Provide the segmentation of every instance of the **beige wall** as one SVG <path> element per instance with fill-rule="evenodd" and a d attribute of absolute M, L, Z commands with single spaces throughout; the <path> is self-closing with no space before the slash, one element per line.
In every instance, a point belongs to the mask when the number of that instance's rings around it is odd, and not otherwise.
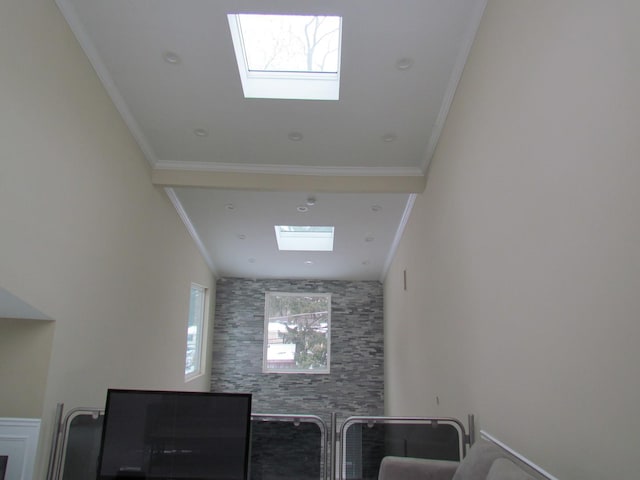
<path fill-rule="evenodd" d="M 0 285 L 56 321 L 44 400 L 40 402 L 43 424 L 38 478 L 42 478 L 55 403 L 63 402 L 68 409 L 79 405 L 103 406 L 107 387 L 140 387 L 208 390 L 208 375 L 184 384 L 184 364 L 190 281 L 214 288 L 213 277 L 163 190 L 151 184 L 149 167 L 52 0 L 6 0 L 0 3 L 0 218 Z M 25 379 L 21 389 L 32 380 Z"/>
<path fill-rule="evenodd" d="M 41 418 L 55 323 L 48 321 L 0 318 L 0 389 L 2 393 L 0 397 L 0 417 Z"/>
<path fill-rule="evenodd" d="M 640 3 L 636 1 L 532 1 L 490 0 L 431 167 L 426 190 L 418 199 L 385 285 L 387 411 L 391 414 L 476 414 L 479 425 L 564 479 L 636 478 L 640 395 L 640 320 L 640 187 L 640 94 Z M 407 270 L 408 290 L 402 291 L 402 273 Z"/>

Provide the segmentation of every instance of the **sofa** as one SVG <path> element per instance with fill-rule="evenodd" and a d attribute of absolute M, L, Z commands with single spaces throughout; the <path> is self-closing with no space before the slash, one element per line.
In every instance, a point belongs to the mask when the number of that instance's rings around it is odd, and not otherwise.
<path fill-rule="evenodd" d="M 469 450 L 467 454 L 461 462 L 390 456 L 384 457 L 380 466 L 378 480 L 536 480 L 548 478 L 517 459 L 494 443 L 484 439 L 479 439 Z"/>

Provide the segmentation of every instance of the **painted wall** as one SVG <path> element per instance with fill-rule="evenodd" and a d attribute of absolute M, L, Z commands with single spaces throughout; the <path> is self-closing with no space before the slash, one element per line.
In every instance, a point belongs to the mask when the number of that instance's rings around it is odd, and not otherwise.
<path fill-rule="evenodd" d="M 44 399 L 40 404 L 43 420 L 37 477 L 42 479 L 55 404 L 62 401 L 67 409 L 79 406 L 103 406 L 107 387 L 142 387 L 208 390 L 208 374 L 184 384 L 184 364 L 190 281 L 195 281 L 214 290 L 212 275 L 163 190 L 151 185 L 149 167 L 52 0 L 7 0 L 0 3 L 0 219 L 0 285 L 56 321 Z"/>
<path fill-rule="evenodd" d="M 637 478 L 636 460 L 640 422 L 636 407 L 640 404 L 640 321 L 640 252 L 640 161 L 640 96 L 637 89 L 640 84 L 640 3 L 633 1 L 532 1 L 490 0 L 430 169 L 426 190 L 418 199 L 385 285 L 386 377 L 386 407 L 389 414 L 476 414 L 479 425 L 563 479 Z M 407 270 L 408 290 L 402 291 L 402 271 Z"/>
<path fill-rule="evenodd" d="M 0 389 L 2 393 L 0 397 L 0 417 L 37 418 L 41 417 L 55 324 L 49 321 L 0 318 Z"/>
<path fill-rule="evenodd" d="M 328 424 L 332 412 L 336 412 L 340 421 L 351 415 L 381 415 L 383 411 L 383 304 L 381 283 L 369 281 L 325 281 L 221 278 L 217 282 L 216 324 L 213 345 L 213 365 L 210 388 L 214 391 L 239 391 L 253 393 L 252 410 L 258 413 L 290 413 L 320 415 Z M 331 331 L 330 374 L 262 374 L 265 297 L 265 291 L 300 293 L 330 293 L 332 305 L 331 318 Z"/>

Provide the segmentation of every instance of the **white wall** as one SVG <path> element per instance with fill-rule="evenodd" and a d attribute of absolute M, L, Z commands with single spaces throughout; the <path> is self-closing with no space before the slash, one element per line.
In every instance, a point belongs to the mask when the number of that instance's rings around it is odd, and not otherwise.
<path fill-rule="evenodd" d="M 637 1 L 553 0 L 490 0 L 430 169 L 426 190 L 418 199 L 385 285 L 386 371 L 387 414 L 452 414 L 463 418 L 474 412 L 481 426 L 563 479 L 636 478 L 639 419 L 640 309 L 640 161 L 640 94 L 640 5 Z M 408 291 L 402 291 L 402 272 L 407 269 Z"/>
<path fill-rule="evenodd" d="M 36 320 L 0 318 L 0 389 L 2 393 L 0 397 L 0 417 L 41 418 L 52 345 L 55 322 Z"/>
<path fill-rule="evenodd" d="M 42 411 L 44 445 L 48 448 L 51 422 L 57 401 L 69 408 L 77 406 L 103 406 L 107 387 L 142 387 L 208 390 L 208 375 L 184 384 L 184 362 L 190 281 L 214 288 L 212 276 L 163 190 L 151 185 L 150 169 L 52 0 L 3 0 L 0 7 L 0 285 L 56 321 Z M 35 478 L 42 478 L 47 453 L 41 441 L 40 468 Z"/>

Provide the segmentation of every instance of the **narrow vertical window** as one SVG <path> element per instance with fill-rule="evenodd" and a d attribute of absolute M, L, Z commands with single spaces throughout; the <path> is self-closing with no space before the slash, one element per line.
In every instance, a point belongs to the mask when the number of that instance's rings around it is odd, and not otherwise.
<path fill-rule="evenodd" d="M 202 373 L 202 349 L 204 326 L 206 289 L 200 285 L 192 283 L 190 291 L 189 316 L 188 317 L 185 368 L 185 379 L 192 378 Z"/>

